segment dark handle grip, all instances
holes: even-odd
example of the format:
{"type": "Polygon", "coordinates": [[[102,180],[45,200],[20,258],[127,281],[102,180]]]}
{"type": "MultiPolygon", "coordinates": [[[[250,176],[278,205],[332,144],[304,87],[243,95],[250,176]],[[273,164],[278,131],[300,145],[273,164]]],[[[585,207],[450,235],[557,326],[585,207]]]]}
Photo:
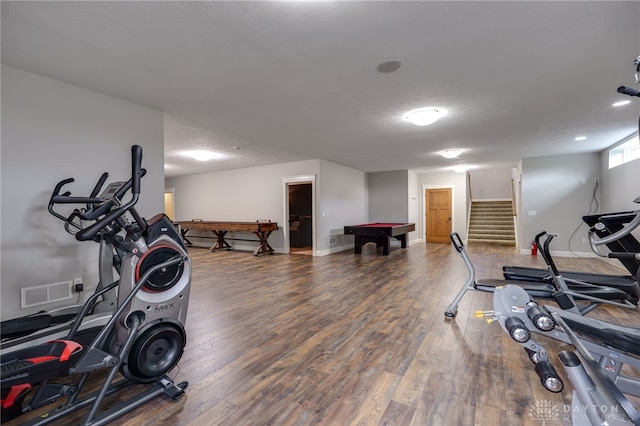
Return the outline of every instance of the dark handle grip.
{"type": "Polygon", "coordinates": [[[142,147],[138,145],[133,145],[131,149],[132,161],[132,194],[139,194],[140,192],[141,171],[142,159],[142,147]]]}
{"type": "Polygon", "coordinates": [[[70,196],[66,195],[56,195],[51,198],[51,204],[61,204],[65,203],[67,204],[98,203],[104,201],[99,198],[91,197],[78,197],[70,196]]]}
{"type": "Polygon", "coordinates": [[[108,177],[110,175],[106,172],[104,172],[96,184],[90,195],[90,197],[97,197],[98,194],[104,183],[108,177]]]}
{"type": "Polygon", "coordinates": [[[625,94],[631,96],[636,96],[640,97],[640,91],[638,91],[632,88],[624,86],[621,86],[617,88],[618,93],[625,94]]]}
{"type": "Polygon", "coordinates": [[[464,248],[464,246],[460,237],[458,233],[454,232],[450,234],[450,239],[455,249],[460,253],[464,248]]]}
{"type": "Polygon", "coordinates": [[[75,234],[75,238],[79,241],[83,241],[92,240],[105,225],[111,222],[116,219],[125,212],[121,209],[117,209],[107,215],[99,221],[94,223],[90,226],[79,231],[75,234]]]}
{"type": "Polygon", "coordinates": [[[540,239],[542,236],[546,235],[546,231],[542,231],[534,237],[536,244],[539,248],[541,248],[540,239]]]}
{"type": "MultiPolygon", "coordinates": [[[[53,198],[59,195],[60,191],[64,185],[74,182],[74,178],[68,178],[59,182],[56,185],[52,194],[49,205],[51,205],[54,203],[53,198]]],[[[64,194],[70,194],[68,192],[64,194]]]]}
{"type": "Polygon", "coordinates": [[[630,259],[638,259],[639,255],[640,254],[634,253],[629,253],[615,252],[611,252],[607,254],[609,258],[630,259]]]}

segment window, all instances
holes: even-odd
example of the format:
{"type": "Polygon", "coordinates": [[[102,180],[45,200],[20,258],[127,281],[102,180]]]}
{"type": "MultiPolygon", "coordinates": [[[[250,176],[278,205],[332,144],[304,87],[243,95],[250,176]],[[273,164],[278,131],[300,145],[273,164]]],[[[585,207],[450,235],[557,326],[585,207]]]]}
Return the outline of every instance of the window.
{"type": "Polygon", "coordinates": [[[640,142],[638,134],[636,134],[624,140],[609,150],[609,169],[631,161],[640,158],[640,142]]]}

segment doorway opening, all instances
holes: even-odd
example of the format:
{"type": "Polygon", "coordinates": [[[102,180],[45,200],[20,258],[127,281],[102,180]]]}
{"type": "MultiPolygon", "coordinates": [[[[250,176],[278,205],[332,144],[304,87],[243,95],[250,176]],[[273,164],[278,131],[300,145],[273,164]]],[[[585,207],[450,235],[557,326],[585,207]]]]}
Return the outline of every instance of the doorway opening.
{"type": "Polygon", "coordinates": [[[289,245],[290,253],[313,255],[313,186],[311,182],[301,182],[299,183],[290,183],[287,185],[288,195],[288,215],[289,245]]]}
{"type": "Polygon", "coordinates": [[[170,189],[165,189],[164,196],[164,211],[165,213],[171,221],[175,221],[175,204],[174,189],[172,188],[170,189]]]}

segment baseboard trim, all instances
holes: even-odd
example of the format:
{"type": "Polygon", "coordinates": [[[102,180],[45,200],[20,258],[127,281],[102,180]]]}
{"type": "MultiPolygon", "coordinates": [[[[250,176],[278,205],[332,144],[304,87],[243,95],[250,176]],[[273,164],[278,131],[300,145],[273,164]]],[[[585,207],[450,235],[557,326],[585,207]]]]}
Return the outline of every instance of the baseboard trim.
{"type": "MultiPolygon", "coordinates": [[[[604,259],[592,252],[580,252],[558,251],[550,251],[550,255],[557,257],[582,258],[595,258],[604,259]]],[[[526,249],[520,249],[520,254],[527,255],[531,255],[530,247],[526,249]]],[[[540,256],[540,254],[537,255],[540,256]]]]}

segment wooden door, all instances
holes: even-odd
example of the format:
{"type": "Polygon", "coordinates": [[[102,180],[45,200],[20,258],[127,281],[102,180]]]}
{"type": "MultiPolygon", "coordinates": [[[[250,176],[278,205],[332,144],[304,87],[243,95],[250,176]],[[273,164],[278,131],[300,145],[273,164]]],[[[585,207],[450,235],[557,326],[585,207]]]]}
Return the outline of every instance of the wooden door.
{"type": "Polygon", "coordinates": [[[452,192],[451,188],[443,188],[441,189],[427,189],[425,193],[426,217],[426,242],[435,243],[450,243],[449,236],[452,231],[451,224],[451,220],[452,216],[451,212],[452,208],[451,203],[452,192]]]}

